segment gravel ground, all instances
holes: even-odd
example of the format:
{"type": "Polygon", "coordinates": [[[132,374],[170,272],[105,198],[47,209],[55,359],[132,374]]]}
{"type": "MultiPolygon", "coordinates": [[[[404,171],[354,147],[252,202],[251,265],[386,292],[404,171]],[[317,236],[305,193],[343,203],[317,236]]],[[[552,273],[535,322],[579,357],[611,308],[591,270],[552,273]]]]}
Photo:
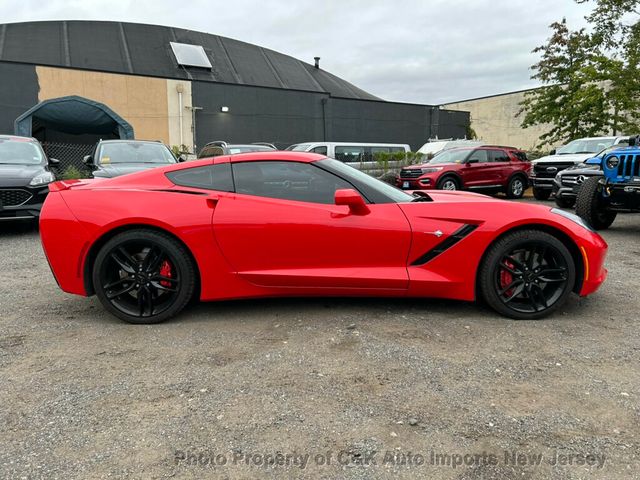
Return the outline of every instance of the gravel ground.
{"type": "Polygon", "coordinates": [[[608,281],[598,293],[586,299],[573,298],[562,312],[545,321],[513,322],[470,304],[431,300],[334,299],[246,301],[196,305],[169,323],[152,326],[129,326],[108,315],[95,300],[68,295],[58,290],[41,250],[37,232],[21,226],[0,225],[0,478],[310,478],[563,479],[640,479],[640,327],[640,216],[621,216],[604,236],[610,245],[608,281]]]}

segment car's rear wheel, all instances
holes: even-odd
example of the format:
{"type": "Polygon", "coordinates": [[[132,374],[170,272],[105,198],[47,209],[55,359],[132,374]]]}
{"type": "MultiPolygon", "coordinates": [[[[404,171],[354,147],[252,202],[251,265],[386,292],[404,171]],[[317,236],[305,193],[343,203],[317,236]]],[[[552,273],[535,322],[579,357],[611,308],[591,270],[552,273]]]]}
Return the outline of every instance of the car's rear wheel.
{"type": "Polygon", "coordinates": [[[460,189],[460,183],[455,177],[447,176],[438,181],[437,187],[438,189],[443,190],[455,191],[460,189]]]}
{"type": "Polygon", "coordinates": [[[507,186],[506,193],[507,197],[513,199],[517,199],[522,198],[527,187],[526,185],[526,181],[521,175],[517,175],[511,178],[507,186]]]}
{"type": "Polygon", "coordinates": [[[479,277],[479,290],[484,301],[496,311],[508,317],[519,320],[538,319],[550,314],[563,305],[572,291],[576,280],[576,272],[575,263],[571,254],[561,241],[548,233],[537,230],[523,230],[508,234],[490,247],[480,268],[479,277]]]}
{"type": "Polygon", "coordinates": [[[541,189],[533,187],[533,194],[535,199],[540,200],[548,200],[551,194],[551,190],[545,189],[541,189]]]}
{"type": "Polygon", "coordinates": [[[608,228],[613,222],[617,216],[617,212],[608,210],[606,205],[603,201],[599,189],[600,178],[596,177],[591,177],[584,181],[579,191],[576,202],[576,214],[589,224],[596,230],[600,230],[608,228]]]}
{"type": "Polygon", "coordinates": [[[99,300],[109,312],[127,322],[137,324],[150,324],[165,321],[180,312],[192,298],[195,290],[195,271],[192,260],[182,245],[169,235],[151,230],[137,229],[124,232],[113,237],[101,248],[96,257],[92,274],[93,285],[99,300]]]}

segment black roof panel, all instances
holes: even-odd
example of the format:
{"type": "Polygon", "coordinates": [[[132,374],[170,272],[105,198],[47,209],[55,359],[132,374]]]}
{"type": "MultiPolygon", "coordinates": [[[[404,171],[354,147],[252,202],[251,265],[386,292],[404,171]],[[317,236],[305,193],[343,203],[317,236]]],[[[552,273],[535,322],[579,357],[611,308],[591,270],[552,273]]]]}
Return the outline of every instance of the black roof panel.
{"type": "Polygon", "coordinates": [[[338,97],[380,100],[374,96],[327,72],[292,57],[237,40],[205,33],[163,26],[129,23],[94,21],[45,21],[0,25],[0,35],[4,32],[4,41],[0,41],[0,60],[30,64],[66,67],[171,78],[242,84],[288,89],[326,92],[338,97]],[[178,42],[203,46],[213,69],[179,67],[168,42],[178,42]]]}

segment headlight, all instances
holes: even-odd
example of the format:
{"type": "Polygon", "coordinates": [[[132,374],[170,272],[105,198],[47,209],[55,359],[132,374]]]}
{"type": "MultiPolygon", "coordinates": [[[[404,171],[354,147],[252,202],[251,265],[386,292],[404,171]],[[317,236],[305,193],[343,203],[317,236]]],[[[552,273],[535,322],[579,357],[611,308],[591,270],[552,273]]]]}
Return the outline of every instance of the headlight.
{"type": "Polygon", "coordinates": [[[443,167],[431,167],[429,168],[425,168],[421,169],[422,173],[422,174],[433,173],[434,173],[443,169],[443,167]]]}
{"type": "Polygon", "coordinates": [[[572,213],[556,208],[552,208],[551,211],[552,213],[557,214],[566,218],[588,230],[594,232],[595,230],[590,226],[580,217],[572,213]]]}
{"type": "Polygon", "coordinates": [[[44,185],[52,182],[56,180],[55,179],[52,173],[48,171],[46,171],[39,174],[33,178],[29,184],[31,186],[33,186],[44,185]]]}
{"type": "Polygon", "coordinates": [[[618,167],[619,162],[619,158],[615,156],[611,156],[606,160],[606,164],[609,169],[614,169],[618,167]]]}

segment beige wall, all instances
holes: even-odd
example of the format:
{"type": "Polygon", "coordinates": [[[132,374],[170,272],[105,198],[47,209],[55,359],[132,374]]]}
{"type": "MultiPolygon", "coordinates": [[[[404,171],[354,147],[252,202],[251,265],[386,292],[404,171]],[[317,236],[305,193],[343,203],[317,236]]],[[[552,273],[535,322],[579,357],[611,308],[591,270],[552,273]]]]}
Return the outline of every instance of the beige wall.
{"type": "Polygon", "coordinates": [[[191,106],[191,84],[187,81],[178,81],[155,78],[37,66],[36,70],[40,89],[39,94],[39,101],[70,95],[77,95],[103,103],[129,122],[133,126],[136,139],[159,140],[170,145],[178,145],[180,140],[178,94],[176,90],[176,83],[182,84],[184,89],[183,98],[184,103],[183,109],[183,143],[190,147],[194,141],[191,131],[191,112],[185,106],[191,106]]]}
{"type": "Polygon", "coordinates": [[[519,104],[524,98],[525,91],[506,94],[443,105],[444,108],[451,109],[469,111],[471,118],[471,125],[480,140],[493,144],[513,146],[527,150],[533,150],[539,142],[539,137],[548,131],[550,127],[539,126],[523,129],[520,125],[523,117],[517,115],[520,108],[519,104]]]}

